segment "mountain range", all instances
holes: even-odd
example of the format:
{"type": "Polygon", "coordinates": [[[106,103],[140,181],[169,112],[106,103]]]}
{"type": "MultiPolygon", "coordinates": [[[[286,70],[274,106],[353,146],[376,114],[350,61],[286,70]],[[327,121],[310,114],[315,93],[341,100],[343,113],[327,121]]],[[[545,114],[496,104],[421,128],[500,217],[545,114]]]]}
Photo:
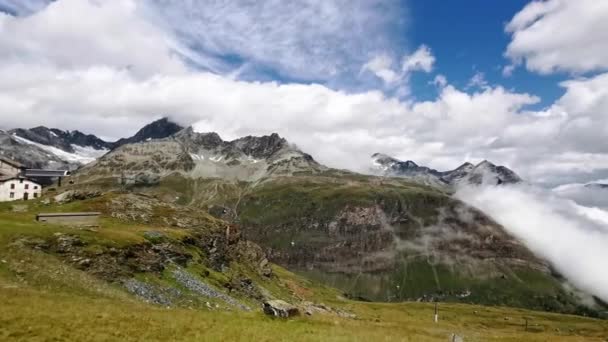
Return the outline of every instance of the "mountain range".
{"type": "Polygon", "coordinates": [[[372,161],[373,165],[372,172],[383,176],[407,178],[413,181],[436,187],[454,187],[460,184],[470,184],[477,185],[486,184],[495,185],[519,183],[523,180],[513,171],[504,166],[498,166],[486,160],[475,165],[468,162],[466,162],[455,169],[447,171],[439,171],[425,166],[421,166],[410,160],[404,161],[379,153],[372,154],[372,161]]]}
{"type": "Polygon", "coordinates": [[[81,166],[93,161],[110,151],[126,144],[167,137],[183,129],[184,128],[170,121],[166,118],[162,118],[147,125],[138,131],[134,136],[113,142],[107,142],[91,134],[86,134],[79,131],[65,131],[60,129],[41,126],[28,129],[19,128],[6,131],[0,131],[0,155],[16,160],[31,168],[65,169],[74,170],[81,166]]]}

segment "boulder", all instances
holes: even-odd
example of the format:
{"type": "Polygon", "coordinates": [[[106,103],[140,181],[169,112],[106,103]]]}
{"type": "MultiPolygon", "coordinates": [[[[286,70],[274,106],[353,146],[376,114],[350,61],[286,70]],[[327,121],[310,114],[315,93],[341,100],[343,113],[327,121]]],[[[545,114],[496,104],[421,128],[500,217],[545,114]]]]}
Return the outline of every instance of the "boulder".
{"type": "Polygon", "coordinates": [[[99,191],[80,191],[68,190],[54,197],[54,201],[59,204],[63,204],[68,203],[79,200],[84,200],[101,196],[103,194],[99,191]]]}
{"type": "Polygon", "coordinates": [[[295,316],[299,314],[298,308],[284,301],[280,300],[270,300],[263,303],[263,310],[266,314],[271,316],[283,318],[287,318],[295,316]]]}

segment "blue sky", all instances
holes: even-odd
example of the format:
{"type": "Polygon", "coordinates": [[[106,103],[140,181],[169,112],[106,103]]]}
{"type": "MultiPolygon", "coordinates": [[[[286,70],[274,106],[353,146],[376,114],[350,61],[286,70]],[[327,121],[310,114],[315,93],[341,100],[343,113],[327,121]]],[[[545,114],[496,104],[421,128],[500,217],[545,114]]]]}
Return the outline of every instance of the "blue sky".
{"type": "MultiPolygon", "coordinates": [[[[505,49],[511,39],[510,35],[505,32],[505,25],[530,1],[524,0],[495,1],[471,0],[463,2],[456,1],[426,0],[424,1],[407,1],[411,16],[411,27],[407,33],[413,45],[426,44],[431,47],[437,59],[435,72],[444,74],[456,87],[465,88],[473,75],[478,72],[482,72],[489,83],[502,85],[506,88],[538,95],[542,101],[531,108],[543,107],[552,103],[565,92],[558,86],[558,82],[564,79],[564,75],[538,75],[521,68],[517,69],[511,77],[503,77],[501,68],[511,63],[504,55],[505,49]]],[[[418,74],[414,78],[413,86],[415,97],[429,101],[437,96],[435,88],[429,85],[430,76],[418,74]]]]}

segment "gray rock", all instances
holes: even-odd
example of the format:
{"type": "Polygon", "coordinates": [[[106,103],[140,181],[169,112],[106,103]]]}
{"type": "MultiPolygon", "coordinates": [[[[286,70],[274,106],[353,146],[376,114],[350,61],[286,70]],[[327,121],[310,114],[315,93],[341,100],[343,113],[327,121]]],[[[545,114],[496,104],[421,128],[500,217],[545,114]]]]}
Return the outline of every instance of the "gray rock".
{"type": "Polygon", "coordinates": [[[151,303],[159,305],[168,306],[172,304],[172,298],[176,298],[181,296],[181,292],[179,290],[172,288],[159,288],[149,284],[139,281],[135,279],[129,279],[125,281],[124,280],[123,284],[129,292],[135,295],[145,301],[151,303]]]}
{"type": "Polygon", "coordinates": [[[263,309],[264,313],[271,316],[283,318],[287,318],[299,315],[299,311],[298,308],[282,300],[270,300],[263,303],[263,309]]]}
{"type": "Polygon", "coordinates": [[[240,309],[246,311],[252,310],[247,306],[240,303],[233,298],[215,289],[201,281],[183,269],[177,267],[173,272],[173,276],[176,281],[181,285],[193,292],[206,297],[211,298],[217,298],[223,301],[232,306],[240,309]]]}

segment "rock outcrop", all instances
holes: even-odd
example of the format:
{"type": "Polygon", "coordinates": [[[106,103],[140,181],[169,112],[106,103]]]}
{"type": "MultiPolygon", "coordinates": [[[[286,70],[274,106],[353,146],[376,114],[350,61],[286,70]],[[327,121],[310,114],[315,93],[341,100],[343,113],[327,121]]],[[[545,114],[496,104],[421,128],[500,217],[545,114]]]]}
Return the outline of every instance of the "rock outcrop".
{"type": "Polygon", "coordinates": [[[284,318],[288,318],[293,317],[299,315],[299,309],[295,306],[288,303],[282,300],[270,300],[263,303],[263,311],[268,315],[275,317],[284,318]]]}

